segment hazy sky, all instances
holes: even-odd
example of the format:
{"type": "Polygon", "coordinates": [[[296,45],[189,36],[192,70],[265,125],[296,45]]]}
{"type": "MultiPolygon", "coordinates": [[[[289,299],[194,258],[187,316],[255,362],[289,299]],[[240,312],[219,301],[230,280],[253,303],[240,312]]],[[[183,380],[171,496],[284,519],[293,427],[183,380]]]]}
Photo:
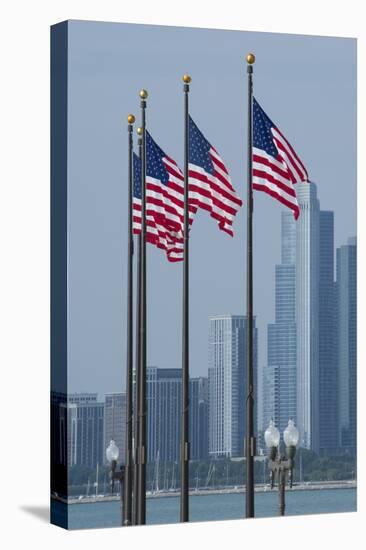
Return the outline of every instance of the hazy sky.
{"type": "MultiPolygon", "coordinates": [[[[335,243],[337,247],[356,233],[356,40],[350,39],[93,22],[71,21],[69,25],[68,177],[69,281],[68,369],[69,391],[96,391],[100,394],[124,389],[126,352],[127,141],[126,118],[131,111],[140,120],[138,91],[145,87],[149,93],[147,115],[148,129],[159,145],[183,167],[183,97],[181,76],[186,72],[191,75],[190,112],[196,123],[223,158],[230,172],[235,190],[246,201],[246,167],[247,89],[245,55],[251,50],[257,55],[254,70],[254,94],[266,112],[288,138],[307,167],[311,180],[317,183],[321,209],[335,211],[335,243]]],[[[202,210],[196,217],[191,234],[190,288],[191,292],[191,375],[208,375],[208,315],[224,313],[245,314],[245,232],[246,209],[245,203],[234,223],[234,239],[219,230],[215,221],[202,210]]],[[[168,263],[164,253],[148,244],[148,364],[166,367],[181,367],[182,265],[168,263]]],[[[254,192],[254,306],[259,332],[259,364],[264,365],[266,358],[266,325],[274,319],[274,265],[280,262],[280,214],[283,207],[264,193],[254,192]]]]}

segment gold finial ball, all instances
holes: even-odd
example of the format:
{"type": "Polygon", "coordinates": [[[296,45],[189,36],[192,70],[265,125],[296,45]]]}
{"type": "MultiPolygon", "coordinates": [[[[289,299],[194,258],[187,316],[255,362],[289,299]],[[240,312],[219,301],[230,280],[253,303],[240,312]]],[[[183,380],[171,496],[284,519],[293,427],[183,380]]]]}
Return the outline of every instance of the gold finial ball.
{"type": "Polygon", "coordinates": [[[246,57],[246,60],[248,64],[254,64],[255,62],[255,55],[252,53],[248,53],[246,57]]]}
{"type": "Polygon", "coordinates": [[[131,114],[129,114],[127,118],[127,120],[129,124],[133,124],[135,121],[135,116],[131,114]]]}
{"type": "Polygon", "coordinates": [[[139,94],[141,99],[145,100],[148,96],[148,92],[146,90],[142,89],[139,94]]]}
{"type": "Polygon", "coordinates": [[[138,135],[142,135],[143,131],[144,130],[140,127],[138,127],[137,130],[138,135]]]}
{"type": "Polygon", "coordinates": [[[188,74],[184,74],[182,78],[183,82],[187,84],[189,84],[191,82],[191,78],[188,74]]]}

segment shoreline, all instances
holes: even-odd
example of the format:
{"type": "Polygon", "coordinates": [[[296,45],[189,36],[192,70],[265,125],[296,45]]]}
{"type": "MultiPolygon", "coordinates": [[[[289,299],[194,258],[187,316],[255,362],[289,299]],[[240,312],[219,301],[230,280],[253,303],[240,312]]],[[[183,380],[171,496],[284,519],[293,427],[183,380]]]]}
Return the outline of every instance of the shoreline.
{"type": "MultiPolygon", "coordinates": [[[[292,488],[286,487],[286,491],[311,491],[318,490],[357,489],[357,481],[346,481],[330,481],[308,482],[301,484],[295,483],[292,488]]],[[[100,495],[64,498],[57,495],[51,495],[51,499],[68,504],[84,504],[119,501],[120,495],[100,495]]],[[[245,486],[236,486],[238,487],[190,490],[189,497],[227,494],[241,494],[245,493],[245,486]]],[[[146,499],[159,498],[168,498],[177,497],[181,494],[179,490],[162,491],[155,492],[146,492],[146,499]]],[[[258,484],[255,488],[256,493],[272,492],[277,491],[276,487],[271,490],[269,484],[258,484]]]]}

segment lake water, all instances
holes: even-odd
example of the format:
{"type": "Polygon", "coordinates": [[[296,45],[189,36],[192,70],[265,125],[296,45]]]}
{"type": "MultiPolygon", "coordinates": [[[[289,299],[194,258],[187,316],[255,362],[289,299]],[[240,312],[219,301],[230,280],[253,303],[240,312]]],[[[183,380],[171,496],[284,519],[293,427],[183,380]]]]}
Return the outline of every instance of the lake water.
{"type": "MultiPolygon", "coordinates": [[[[356,512],[356,489],[351,489],[334,489],[286,491],[286,515],[298,515],[343,512],[356,512]]],[[[243,518],[245,513],[245,494],[227,494],[195,495],[190,497],[190,521],[210,521],[243,518]]],[[[113,527],[121,526],[121,510],[119,501],[69,505],[69,529],[75,529],[113,527]]],[[[179,496],[161,498],[147,498],[147,524],[165,524],[179,522],[179,496]]],[[[268,517],[277,516],[278,510],[278,494],[277,490],[255,494],[255,517],[268,517]]],[[[57,505],[52,512],[57,514],[57,505]]]]}

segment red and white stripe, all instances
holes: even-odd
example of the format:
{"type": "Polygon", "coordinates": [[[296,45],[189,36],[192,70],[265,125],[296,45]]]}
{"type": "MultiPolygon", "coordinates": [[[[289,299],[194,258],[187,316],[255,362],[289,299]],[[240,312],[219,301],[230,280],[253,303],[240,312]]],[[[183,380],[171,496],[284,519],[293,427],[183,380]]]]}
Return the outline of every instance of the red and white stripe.
{"type": "Polygon", "coordinates": [[[298,218],[300,211],[297,199],[294,185],[299,182],[304,182],[308,181],[308,174],[305,167],[291,145],[279,130],[275,126],[271,130],[278,153],[276,158],[270,155],[263,150],[253,147],[252,166],[252,175],[253,189],[259,190],[265,192],[292,210],[293,210],[295,219],[298,218]]]}
{"type": "Polygon", "coordinates": [[[201,167],[194,164],[189,163],[189,204],[197,208],[201,208],[209,212],[212,218],[216,219],[220,229],[233,236],[232,223],[237,212],[242,205],[242,201],[233,188],[229,174],[223,161],[215,149],[211,147],[210,154],[214,169],[214,174],[210,174],[201,167]]]}
{"type": "MultiPolygon", "coordinates": [[[[169,180],[167,185],[161,183],[159,180],[146,175],[146,241],[166,251],[167,259],[171,262],[183,261],[183,249],[184,245],[183,238],[184,216],[184,177],[177,164],[170,157],[165,157],[163,161],[169,174],[169,180]]],[[[141,231],[141,200],[134,197],[133,202],[133,232],[138,235],[141,231]]],[[[195,206],[189,205],[189,223],[192,224],[194,214],[196,210],[195,206]]]]}
{"type": "MultiPolygon", "coordinates": [[[[170,262],[174,262],[183,260],[183,240],[181,237],[170,231],[163,225],[155,220],[156,218],[152,214],[146,214],[146,241],[156,246],[161,249],[166,251],[167,258],[170,262]]],[[[133,230],[134,234],[141,234],[141,199],[134,198],[133,203],[133,230]]]]}

